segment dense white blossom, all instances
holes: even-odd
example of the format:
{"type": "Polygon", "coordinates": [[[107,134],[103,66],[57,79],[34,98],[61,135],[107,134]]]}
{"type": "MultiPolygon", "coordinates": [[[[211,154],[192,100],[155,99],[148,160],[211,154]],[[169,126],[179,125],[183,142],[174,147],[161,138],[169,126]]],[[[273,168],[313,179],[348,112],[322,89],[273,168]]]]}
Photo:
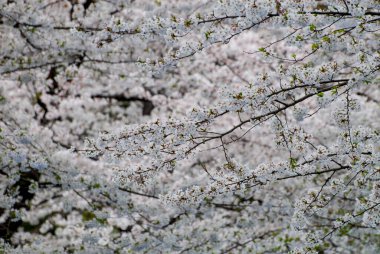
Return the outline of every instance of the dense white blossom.
{"type": "Polygon", "coordinates": [[[27,0],[4,1],[0,6],[0,253],[309,253],[378,253],[380,228],[380,150],[379,28],[380,4],[378,0],[309,1],[287,0],[176,0],[106,1],[84,0],[27,0]]]}

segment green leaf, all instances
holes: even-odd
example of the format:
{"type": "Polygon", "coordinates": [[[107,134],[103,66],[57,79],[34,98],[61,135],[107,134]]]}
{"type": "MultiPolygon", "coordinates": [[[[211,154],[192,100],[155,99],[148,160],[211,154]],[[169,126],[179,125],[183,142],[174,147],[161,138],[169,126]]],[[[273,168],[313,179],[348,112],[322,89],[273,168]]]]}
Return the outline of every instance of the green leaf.
{"type": "Polygon", "coordinates": [[[344,33],[345,31],[345,29],[340,29],[333,31],[333,34],[344,33]]]}
{"type": "Polygon", "coordinates": [[[98,183],[95,183],[92,187],[95,189],[97,189],[101,187],[102,186],[98,183]]]}
{"type": "Polygon", "coordinates": [[[266,49],[262,47],[258,49],[260,52],[266,52],[266,49]]]}
{"type": "Polygon", "coordinates": [[[350,231],[352,228],[353,227],[349,224],[345,226],[344,226],[339,229],[339,235],[342,236],[347,235],[350,231]]]}
{"type": "Polygon", "coordinates": [[[16,218],[16,213],[13,209],[9,214],[11,218],[16,218]]]}
{"type": "Polygon", "coordinates": [[[208,40],[213,32],[211,31],[206,31],[205,34],[206,40],[208,40]]]}
{"type": "Polygon", "coordinates": [[[107,223],[107,219],[104,219],[96,218],[96,221],[101,224],[104,225],[107,223]]]}
{"type": "Polygon", "coordinates": [[[184,21],[185,28],[186,26],[187,28],[191,26],[192,25],[192,21],[187,19],[187,20],[184,21]]]}
{"type": "Polygon", "coordinates": [[[175,22],[176,24],[178,22],[177,19],[175,15],[171,15],[171,21],[175,22]]]}
{"type": "Polygon", "coordinates": [[[34,27],[32,27],[28,29],[29,32],[34,33],[38,30],[34,27]]]}
{"type": "Polygon", "coordinates": [[[94,213],[90,211],[86,210],[84,211],[83,211],[82,215],[82,219],[84,222],[93,220],[96,217],[94,213]]]}
{"type": "Polygon", "coordinates": [[[58,46],[62,48],[65,46],[65,41],[60,41],[59,43],[58,41],[58,46]]]}
{"type": "Polygon", "coordinates": [[[297,160],[294,158],[290,157],[290,165],[291,169],[295,169],[297,166],[297,160]]]}
{"type": "Polygon", "coordinates": [[[319,48],[319,44],[317,43],[313,43],[311,47],[313,51],[317,50],[319,48]]]}
{"type": "Polygon", "coordinates": [[[323,36],[322,38],[322,42],[323,41],[327,43],[330,43],[331,41],[329,37],[327,36],[323,36]]]}
{"type": "Polygon", "coordinates": [[[233,96],[234,99],[240,100],[244,98],[243,93],[241,92],[233,96]]]}
{"type": "Polygon", "coordinates": [[[296,41],[303,41],[304,40],[303,36],[299,35],[296,36],[296,41]]]}

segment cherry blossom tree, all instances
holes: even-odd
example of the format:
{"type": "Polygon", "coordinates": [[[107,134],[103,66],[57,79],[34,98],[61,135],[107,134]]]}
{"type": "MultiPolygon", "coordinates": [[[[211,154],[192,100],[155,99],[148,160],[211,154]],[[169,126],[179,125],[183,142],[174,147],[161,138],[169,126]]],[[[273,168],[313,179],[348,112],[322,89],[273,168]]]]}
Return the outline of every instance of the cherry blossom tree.
{"type": "Polygon", "coordinates": [[[297,0],[220,0],[216,1],[144,0],[0,0],[0,246],[0,253],[378,253],[380,249],[380,89],[379,85],[380,53],[380,2],[376,0],[301,1],[297,0]]]}

